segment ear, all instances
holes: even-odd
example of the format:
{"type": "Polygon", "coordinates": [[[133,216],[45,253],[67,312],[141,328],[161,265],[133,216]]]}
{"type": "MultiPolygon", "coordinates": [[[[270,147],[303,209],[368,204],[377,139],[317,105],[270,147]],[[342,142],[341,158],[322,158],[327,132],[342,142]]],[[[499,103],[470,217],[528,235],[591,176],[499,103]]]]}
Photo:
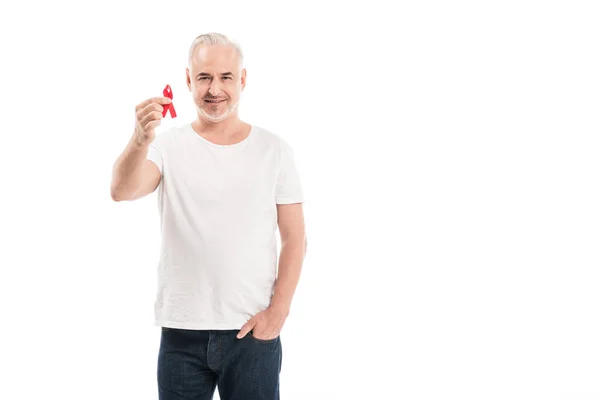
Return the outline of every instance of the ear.
{"type": "Polygon", "coordinates": [[[242,71],[241,77],[242,91],[244,90],[246,83],[246,70],[245,67],[242,71]]]}
{"type": "Polygon", "coordinates": [[[189,68],[186,68],[186,82],[189,90],[191,93],[191,81],[189,68]]]}

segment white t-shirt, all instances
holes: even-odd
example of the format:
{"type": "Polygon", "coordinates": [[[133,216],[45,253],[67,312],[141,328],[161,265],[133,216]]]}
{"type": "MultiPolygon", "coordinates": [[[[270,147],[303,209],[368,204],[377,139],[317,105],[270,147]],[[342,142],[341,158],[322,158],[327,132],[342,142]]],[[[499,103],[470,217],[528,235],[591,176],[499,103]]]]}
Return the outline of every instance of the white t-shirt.
{"type": "Polygon", "coordinates": [[[290,146],[277,135],[257,126],[252,126],[249,136],[241,142],[231,145],[217,145],[201,137],[189,123],[158,134],[149,147],[147,158],[157,165],[162,175],[157,191],[162,239],[158,268],[157,292],[154,306],[155,314],[155,326],[189,329],[240,329],[251,317],[269,306],[277,273],[277,204],[301,203],[305,200],[290,146]]]}

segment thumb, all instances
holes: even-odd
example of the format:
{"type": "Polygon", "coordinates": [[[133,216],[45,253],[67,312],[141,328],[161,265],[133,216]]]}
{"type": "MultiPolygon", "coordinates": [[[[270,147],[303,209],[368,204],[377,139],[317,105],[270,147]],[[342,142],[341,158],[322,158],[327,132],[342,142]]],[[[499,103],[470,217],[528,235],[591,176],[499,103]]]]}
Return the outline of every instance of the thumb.
{"type": "Polygon", "coordinates": [[[251,331],[255,324],[253,319],[251,319],[242,327],[237,335],[237,338],[240,339],[242,338],[251,331]]]}

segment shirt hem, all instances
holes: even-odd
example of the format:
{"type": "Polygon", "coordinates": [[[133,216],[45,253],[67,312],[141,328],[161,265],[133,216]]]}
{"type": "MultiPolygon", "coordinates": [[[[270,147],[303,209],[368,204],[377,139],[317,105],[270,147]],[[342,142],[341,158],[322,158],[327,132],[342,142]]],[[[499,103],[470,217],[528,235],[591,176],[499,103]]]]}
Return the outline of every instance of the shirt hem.
{"type": "Polygon", "coordinates": [[[154,326],[158,327],[162,327],[178,329],[199,330],[239,330],[245,323],[235,323],[223,322],[217,323],[213,322],[199,323],[186,323],[166,321],[156,320],[154,322],[154,326]]]}
{"type": "Polygon", "coordinates": [[[276,204],[289,204],[304,203],[304,199],[302,198],[292,199],[294,198],[276,198],[276,204]]]}

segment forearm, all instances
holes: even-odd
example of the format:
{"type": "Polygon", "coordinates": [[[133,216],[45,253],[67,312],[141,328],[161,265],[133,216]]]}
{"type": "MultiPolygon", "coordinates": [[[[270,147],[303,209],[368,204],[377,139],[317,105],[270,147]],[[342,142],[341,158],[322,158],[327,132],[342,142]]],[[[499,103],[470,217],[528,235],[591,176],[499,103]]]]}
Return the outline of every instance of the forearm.
{"type": "Polygon", "coordinates": [[[300,276],[306,250],[306,243],[304,239],[286,240],[282,244],[279,260],[278,274],[270,307],[277,309],[286,315],[289,313],[293,296],[295,292],[300,276]]]}
{"type": "Polygon", "coordinates": [[[143,163],[147,156],[148,148],[148,144],[138,144],[133,136],[124,151],[118,158],[113,166],[113,170],[111,186],[111,194],[114,199],[131,197],[137,190],[140,187],[142,176],[143,163]]]}

